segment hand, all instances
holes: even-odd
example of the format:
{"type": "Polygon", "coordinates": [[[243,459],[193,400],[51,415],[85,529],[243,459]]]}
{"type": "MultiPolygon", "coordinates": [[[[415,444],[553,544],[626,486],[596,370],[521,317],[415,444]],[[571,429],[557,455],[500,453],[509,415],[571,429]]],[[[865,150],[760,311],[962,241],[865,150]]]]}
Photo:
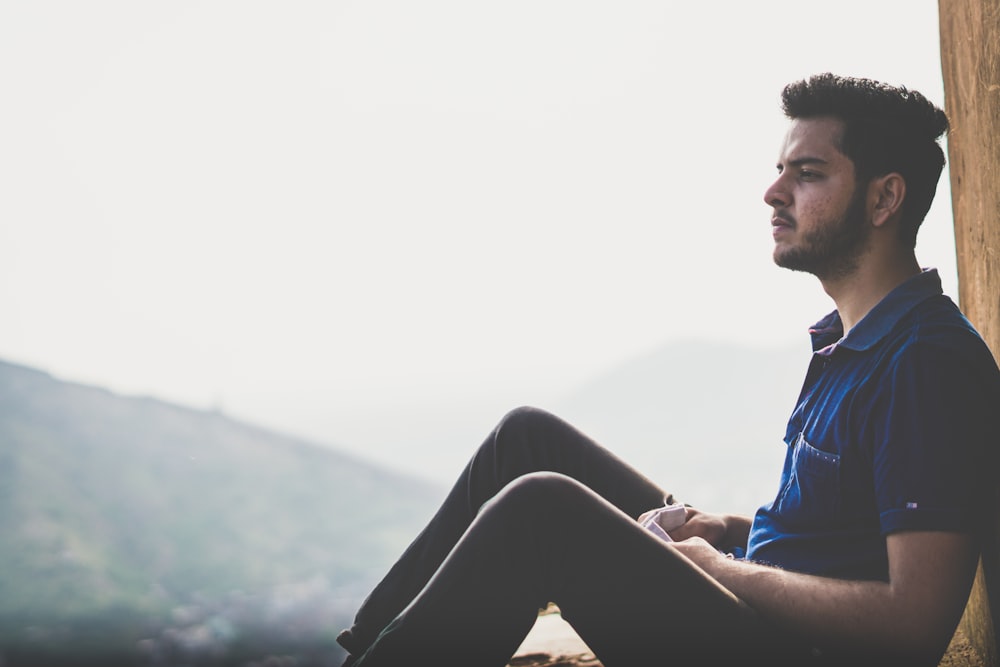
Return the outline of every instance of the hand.
{"type": "MultiPolygon", "coordinates": [[[[748,537],[751,524],[751,517],[729,514],[714,514],[701,511],[686,505],[685,523],[678,527],[668,526],[659,521],[660,525],[666,530],[673,541],[680,541],[695,537],[699,537],[705,540],[716,549],[727,551],[737,547],[745,547],[748,537]]],[[[646,512],[639,516],[637,520],[640,524],[653,513],[663,508],[661,507],[646,512]]]]}
{"type": "Polygon", "coordinates": [[[691,507],[687,507],[687,518],[684,524],[668,533],[674,541],[682,541],[694,537],[700,537],[717,550],[726,547],[728,527],[725,515],[714,514],[700,511],[691,507]]]}

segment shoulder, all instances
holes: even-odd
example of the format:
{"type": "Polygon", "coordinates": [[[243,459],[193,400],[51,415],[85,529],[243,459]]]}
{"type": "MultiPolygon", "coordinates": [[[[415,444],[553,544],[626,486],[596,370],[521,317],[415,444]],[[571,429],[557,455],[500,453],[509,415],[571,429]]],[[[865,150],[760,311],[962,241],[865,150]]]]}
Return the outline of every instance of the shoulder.
{"type": "Polygon", "coordinates": [[[1000,426],[1000,372],[992,353],[979,334],[949,298],[941,296],[928,299],[915,307],[902,318],[882,343],[864,384],[869,407],[880,406],[880,410],[867,411],[866,416],[894,423],[915,437],[914,429],[929,434],[946,428],[995,433],[1000,426]]]}
{"type": "Polygon", "coordinates": [[[980,335],[951,299],[942,294],[927,299],[917,305],[900,320],[890,337],[885,349],[892,366],[913,366],[926,369],[938,365],[956,366],[990,382],[1000,383],[1000,373],[992,353],[980,335]]]}

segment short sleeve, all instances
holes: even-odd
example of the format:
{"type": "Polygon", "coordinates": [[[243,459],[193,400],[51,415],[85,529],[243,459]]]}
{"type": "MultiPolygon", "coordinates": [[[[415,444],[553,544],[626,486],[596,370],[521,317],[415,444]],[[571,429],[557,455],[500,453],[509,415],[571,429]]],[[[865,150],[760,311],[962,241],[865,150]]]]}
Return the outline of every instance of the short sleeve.
{"type": "Polygon", "coordinates": [[[998,438],[997,417],[1000,412],[999,381],[995,363],[982,341],[959,331],[957,343],[949,339],[914,340],[895,355],[888,378],[888,386],[880,388],[880,397],[871,413],[873,478],[882,534],[908,530],[932,530],[974,532],[986,518],[989,488],[996,476],[995,459],[998,438]]]}

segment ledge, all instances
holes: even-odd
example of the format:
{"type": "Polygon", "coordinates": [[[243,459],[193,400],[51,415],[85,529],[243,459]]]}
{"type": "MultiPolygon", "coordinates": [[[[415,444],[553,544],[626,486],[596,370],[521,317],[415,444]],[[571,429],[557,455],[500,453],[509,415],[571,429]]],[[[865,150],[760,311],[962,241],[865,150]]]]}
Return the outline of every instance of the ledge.
{"type": "MultiPolygon", "coordinates": [[[[551,607],[540,614],[534,626],[510,662],[508,667],[601,667],[601,663],[567,622],[563,620],[557,610],[551,607]]],[[[972,647],[960,628],[956,633],[939,667],[985,667],[985,663],[972,647]]]]}

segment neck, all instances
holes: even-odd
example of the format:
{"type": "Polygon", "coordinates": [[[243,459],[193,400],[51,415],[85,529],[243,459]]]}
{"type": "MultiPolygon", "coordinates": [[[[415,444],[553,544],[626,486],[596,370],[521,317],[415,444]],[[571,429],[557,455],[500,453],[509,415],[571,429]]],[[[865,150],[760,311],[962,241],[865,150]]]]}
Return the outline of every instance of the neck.
{"type": "Polygon", "coordinates": [[[823,289],[834,301],[843,324],[845,334],[891,291],[906,280],[920,273],[920,266],[911,250],[886,256],[877,257],[869,254],[851,274],[833,279],[821,279],[823,289]]]}

